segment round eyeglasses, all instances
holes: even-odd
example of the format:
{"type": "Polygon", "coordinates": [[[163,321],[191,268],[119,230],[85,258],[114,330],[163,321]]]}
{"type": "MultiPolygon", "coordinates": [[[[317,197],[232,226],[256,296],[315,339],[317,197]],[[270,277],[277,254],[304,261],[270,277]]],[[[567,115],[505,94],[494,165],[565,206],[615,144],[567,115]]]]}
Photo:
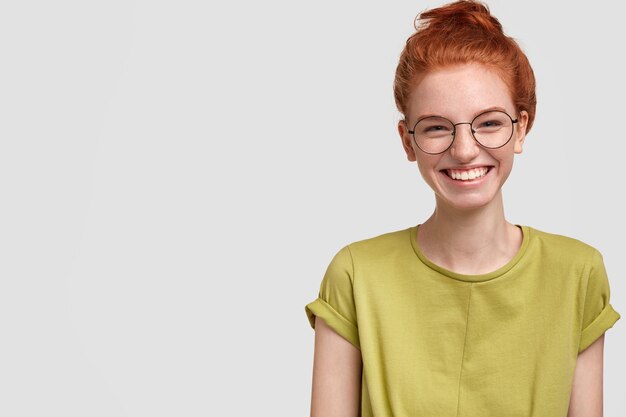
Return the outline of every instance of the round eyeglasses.
{"type": "Polygon", "coordinates": [[[495,149],[502,147],[508,143],[513,135],[514,125],[519,119],[513,119],[506,112],[498,110],[489,110],[478,115],[470,122],[461,122],[456,124],[441,116],[430,116],[422,118],[415,123],[413,130],[407,132],[412,134],[416,145],[422,151],[429,154],[437,154],[445,152],[452,144],[455,138],[456,126],[466,124],[471,125],[471,133],[475,141],[484,148],[495,149]]]}

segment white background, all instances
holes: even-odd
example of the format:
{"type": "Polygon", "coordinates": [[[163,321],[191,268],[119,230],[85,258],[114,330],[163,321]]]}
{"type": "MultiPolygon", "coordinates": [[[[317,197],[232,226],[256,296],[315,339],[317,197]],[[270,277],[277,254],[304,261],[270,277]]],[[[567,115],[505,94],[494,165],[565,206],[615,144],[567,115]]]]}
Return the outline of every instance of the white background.
{"type": "MultiPolygon", "coordinates": [[[[3,1],[0,17],[0,198],[0,416],[292,416],[309,414],[314,333],[305,316],[304,305],[316,298],[323,273],[333,254],[346,243],[418,224],[431,213],[435,201],[414,164],[407,161],[395,129],[399,115],[393,103],[392,83],[397,60],[417,13],[441,2],[285,1],[77,1],[3,1]]],[[[626,154],[624,112],[626,87],[623,40],[626,36],[622,7],[611,1],[573,2],[490,1],[491,10],[528,53],[538,81],[538,116],[504,191],[507,220],[584,240],[602,251],[612,287],[611,304],[626,315],[622,165],[626,154]]],[[[626,348],[623,318],[607,334],[605,345],[605,416],[620,416],[626,348]]]]}

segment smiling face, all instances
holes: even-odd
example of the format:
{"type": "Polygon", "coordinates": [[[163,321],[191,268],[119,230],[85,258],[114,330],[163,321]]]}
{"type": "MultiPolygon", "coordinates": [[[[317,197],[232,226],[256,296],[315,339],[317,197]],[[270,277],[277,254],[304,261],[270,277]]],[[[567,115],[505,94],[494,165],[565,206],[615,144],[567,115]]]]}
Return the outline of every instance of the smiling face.
{"type": "Polygon", "coordinates": [[[460,210],[473,209],[486,206],[500,197],[501,188],[511,172],[515,153],[521,153],[529,115],[523,111],[518,114],[515,107],[508,87],[496,73],[479,64],[465,64],[432,71],[425,74],[411,93],[407,107],[406,122],[400,120],[398,128],[409,161],[416,161],[422,176],[435,193],[438,207],[445,205],[460,210]],[[443,116],[454,123],[469,122],[486,110],[502,110],[518,121],[514,126],[513,135],[507,144],[497,149],[489,149],[481,147],[472,137],[469,124],[459,124],[456,128],[455,140],[444,153],[434,155],[425,153],[416,146],[412,135],[408,131],[412,129],[417,120],[430,116],[443,116]]]}

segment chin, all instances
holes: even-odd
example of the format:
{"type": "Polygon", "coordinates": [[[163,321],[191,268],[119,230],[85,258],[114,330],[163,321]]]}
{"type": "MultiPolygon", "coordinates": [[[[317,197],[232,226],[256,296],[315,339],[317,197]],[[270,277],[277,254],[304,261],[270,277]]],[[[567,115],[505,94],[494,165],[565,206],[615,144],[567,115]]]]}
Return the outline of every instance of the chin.
{"type": "Polygon", "coordinates": [[[437,192],[436,195],[437,205],[439,206],[444,205],[458,211],[470,211],[484,208],[495,202],[498,192],[492,193],[482,193],[461,195],[461,194],[452,196],[444,192],[437,192]]]}
{"type": "Polygon", "coordinates": [[[444,200],[444,203],[458,211],[471,211],[481,209],[487,207],[494,200],[480,201],[456,201],[444,200]]]}

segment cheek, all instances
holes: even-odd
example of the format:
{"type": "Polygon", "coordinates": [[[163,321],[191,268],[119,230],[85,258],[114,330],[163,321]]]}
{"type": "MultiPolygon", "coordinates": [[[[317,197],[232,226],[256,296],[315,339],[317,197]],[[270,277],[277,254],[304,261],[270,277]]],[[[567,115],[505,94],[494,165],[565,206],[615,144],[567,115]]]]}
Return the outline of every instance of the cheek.
{"type": "Polygon", "coordinates": [[[497,155],[493,155],[498,161],[500,174],[507,177],[512,169],[514,160],[513,148],[508,149],[507,147],[507,152],[503,152],[497,155]]]}
{"type": "Polygon", "coordinates": [[[437,175],[438,171],[436,169],[437,164],[440,158],[431,156],[424,155],[420,155],[417,159],[418,168],[423,178],[427,183],[431,183],[434,175],[437,175]]]}

